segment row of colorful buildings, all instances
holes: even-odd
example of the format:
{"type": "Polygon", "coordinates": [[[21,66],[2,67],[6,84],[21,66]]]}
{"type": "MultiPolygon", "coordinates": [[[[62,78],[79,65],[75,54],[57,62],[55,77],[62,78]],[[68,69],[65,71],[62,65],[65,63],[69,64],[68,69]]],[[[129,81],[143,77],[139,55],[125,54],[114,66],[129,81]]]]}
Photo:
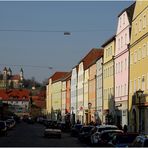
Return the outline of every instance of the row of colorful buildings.
{"type": "Polygon", "coordinates": [[[56,120],[64,120],[66,115],[70,115],[71,123],[79,120],[83,123],[88,123],[92,121],[102,124],[102,123],[128,125],[129,130],[143,132],[143,131],[148,132],[148,122],[147,118],[148,108],[148,66],[147,68],[148,60],[148,1],[136,1],[130,6],[122,11],[118,16],[118,22],[116,32],[112,37],[102,44],[100,49],[94,48],[75,65],[70,72],[56,72],[50,77],[46,88],[46,112],[49,118],[56,120]]]}

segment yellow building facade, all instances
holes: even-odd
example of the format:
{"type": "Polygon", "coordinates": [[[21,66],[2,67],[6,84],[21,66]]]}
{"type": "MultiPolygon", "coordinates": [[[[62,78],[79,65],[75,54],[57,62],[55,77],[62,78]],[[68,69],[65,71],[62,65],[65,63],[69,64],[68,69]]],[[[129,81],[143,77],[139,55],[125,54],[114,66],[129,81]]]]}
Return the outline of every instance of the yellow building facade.
{"type": "Polygon", "coordinates": [[[113,113],[113,109],[110,108],[112,103],[111,100],[113,100],[114,96],[114,61],[113,57],[115,52],[115,36],[112,37],[101,46],[104,48],[104,52],[103,67],[103,121],[104,123],[109,122],[106,120],[106,116],[110,113],[113,113]]]}
{"type": "Polygon", "coordinates": [[[136,1],[135,9],[132,22],[131,40],[130,47],[130,77],[129,104],[129,119],[130,129],[133,131],[144,132],[148,132],[148,121],[147,117],[148,111],[148,96],[147,98],[148,90],[148,40],[148,1],[136,1]],[[140,91],[144,93],[140,95],[140,91]]]}

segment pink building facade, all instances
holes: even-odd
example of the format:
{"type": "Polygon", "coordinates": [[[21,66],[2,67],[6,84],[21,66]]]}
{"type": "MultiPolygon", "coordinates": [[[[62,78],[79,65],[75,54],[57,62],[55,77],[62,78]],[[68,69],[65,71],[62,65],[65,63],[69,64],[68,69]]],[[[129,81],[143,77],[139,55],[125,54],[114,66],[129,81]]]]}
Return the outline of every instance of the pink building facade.
{"type": "Polygon", "coordinates": [[[116,42],[115,61],[115,101],[116,119],[116,124],[121,124],[123,127],[125,124],[128,125],[128,92],[129,86],[128,88],[129,80],[129,51],[130,35],[130,30],[132,18],[132,13],[128,13],[133,11],[134,8],[132,4],[131,6],[127,8],[120,13],[118,17],[118,23],[116,35],[116,42]]]}

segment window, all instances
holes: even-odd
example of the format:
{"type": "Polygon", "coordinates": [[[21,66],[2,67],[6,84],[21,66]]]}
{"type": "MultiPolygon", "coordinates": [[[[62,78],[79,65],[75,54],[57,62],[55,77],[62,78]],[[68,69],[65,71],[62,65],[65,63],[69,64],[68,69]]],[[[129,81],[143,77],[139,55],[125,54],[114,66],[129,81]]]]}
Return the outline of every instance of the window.
{"type": "Polygon", "coordinates": [[[138,90],[142,87],[140,86],[141,84],[141,79],[142,78],[138,77],[138,90]]]}
{"type": "Polygon", "coordinates": [[[116,95],[118,98],[118,87],[116,85],[116,95]]]}
{"type": "Polygon", "coordinates": [[[145,76],[143,74],[142,79],[142,90],[145,90],[145,76]]]}
{"type": "Polygon", "coordinates": [[[120,96],[120,86],[118,86],[118,96],[120,96]]]}
{"type": "Polygon", "coordinates": [[[138,25],[136,21],[135,28],[135,35],[137,35],[138,31],[138,25]]]}
{"type": "Polygon", "coordinates": [[[118,73],[120,73],[120,62],[118,62],[118,73]]]}
{"type": "Polygon", "coordinates": [[[146,13],[143,17],[143,27],[145,30],[147,22],[146,21],[146,13]]]}
{"type": "Polygon", "coordinates": [[[121,37],[121,49],[123,46],[123,37],[121,37]]]}
{"type": "Polygon", "coordinates": [[[127,45],[127,34],[125,34],[125,45],[127,45]]]}
{"type": "Polygon", "coordinates": [[[127,67],[127,59],[125,59],[125,71],[127,67]]]}
{"type": "Polygon", "coordinates": [[[120,50],[120,39],[118,39],[118,50],[120,50]]]}
{"type": "Polygon", "coordinates": [[[111,53],[110,53],[112,56],[112,46],[110,47],[111,53]]]}
{"type": "Polygon", "coordinates": [[[108,66],[108,78],[110,75],[110,68],[108,66]]]}
{"type": "Polygon", "coordinates": [[[124,86],[124,95],[126,95],[126,89],[127,91],[126,87],[126,83],[124,86]]]}
{"type": "Polygon", "coordinates": [[[137,61],[137,51],[135,51],[134,54],[134,63],[138,62],[137,61]]]}
{"type": "Polygon", "coordinates": [[[146,44],[144,44],[143,47],[143,51],[142,58],[145,58],[146,54],[146,44]]]}
{"type": "Polygon", "coordinates": [[[121,73],[123,69],[123,61],[121,61],[121,73]]]}
{"type": "Polygon", "coordinates": [[[140,18],[139,23],[139,32],[141,32],[142,28],[142,20],[140,18]]]}
{"type": "Polygon", "coordinates": [[[139,48],[138,53],[138,60],[142,59],[141,58],[141,48],[139,48]]]}

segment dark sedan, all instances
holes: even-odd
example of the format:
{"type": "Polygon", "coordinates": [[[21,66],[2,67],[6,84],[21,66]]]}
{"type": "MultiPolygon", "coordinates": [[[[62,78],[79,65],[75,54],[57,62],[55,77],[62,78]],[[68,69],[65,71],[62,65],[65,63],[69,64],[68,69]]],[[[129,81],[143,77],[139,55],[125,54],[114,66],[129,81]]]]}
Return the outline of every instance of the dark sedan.
{"type": "Polygon", "coordinates": [[[80,130],[79,137],[77,138],[81,141],[88,143],[90,140],[90,132],[94,126],[92,125],[85,125],[87,126],[83,126],[80,130]]]}

